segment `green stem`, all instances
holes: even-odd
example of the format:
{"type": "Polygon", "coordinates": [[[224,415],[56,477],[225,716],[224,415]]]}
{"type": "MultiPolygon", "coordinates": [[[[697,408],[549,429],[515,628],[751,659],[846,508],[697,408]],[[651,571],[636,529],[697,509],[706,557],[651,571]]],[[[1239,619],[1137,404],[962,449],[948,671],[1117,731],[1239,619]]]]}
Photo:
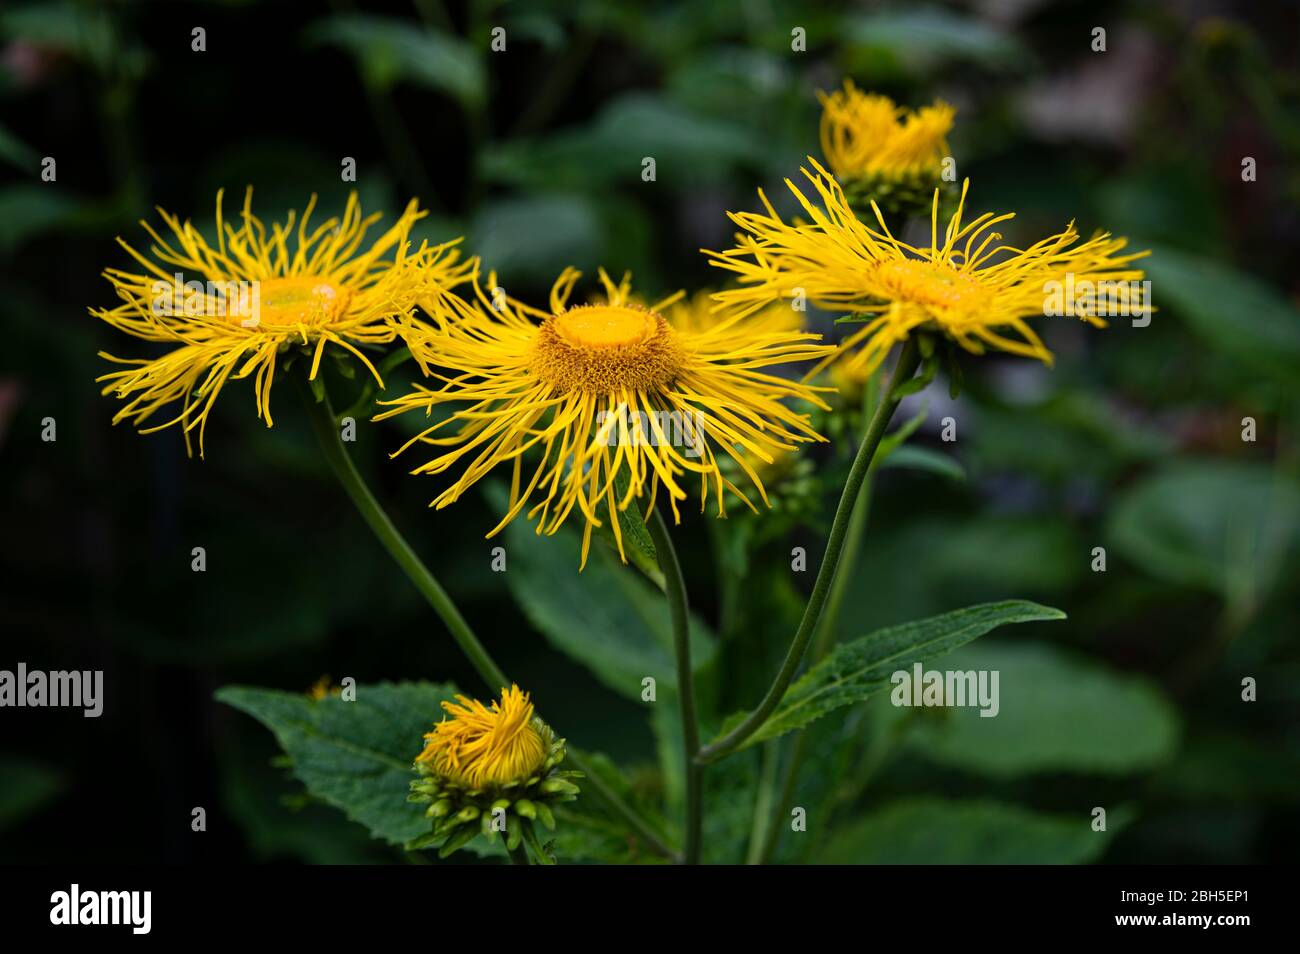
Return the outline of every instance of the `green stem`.
{"type": "MultiPolygon", "coordinates": [[[[370,491],[344,447],[330,400],[322,381],[317,380],[319,398],[304,368],[293,376],[300,389],[312,429],[333,472],[374,534],[439,616],[488,688],[494,692],[512,684],[474,633],[452,600],[401,535],[370,491]]],[[[624,819],[646,842],[653,851],[670,859],[676,859],[676,853],[663,842],[645,820],[597,775],[579,754],[569,749],[566,759],[585,776],[585,784],[617,815],[624,819]]]]}
{"type": "MultiPolygon", "coordinates": [[[[809,664],[814,665],[823,659],[832,646],[843,602],[851,583],[865,533],[871,498],[871,476],[869,471],[853,510],[841,563],[833,581],[815,638],[809,651],[809,664]]],[[[777,793],[764,809],[779,814],[788,807],[793,796],[795,780],[806,751],[807,733],[801,732],[796,735],[789,747],[788,755],[781,772],[779,784],[774,782],[777,793]]],[[[780,829],[775,819],[765,826],[755,823],[754,832],[762,837],[758,844],[751,843],[750,864],[767,864],[775,851],[780,829]]]]}
{"type": "Polygon", "coordinates": [[[676,660],[677,688],[684,742],[686,805],[684,849],[684,863],[699,864],[702,826],[702,766],[696,760],[700,745],[689,640],[689,616],[685,583],[679,560],[666,524],[657,509],[650,514],[648,527],[665,582],[665,591],[669,604],[676,660]]]}
{"type": "Polygon", "coordinates": [[[734,751],[761,727],[776,708],[797,671],[809,642],[815,631],[838,566],[852,512],[876,451],[892,416],[901,400],[899,385],[911,378],[919,365],[919,352],[915,338],[909,338],[903,346],[887,394],[876,409],[853,463],[839,502],[819,571],[802,619],[781,668],[763,699],[748,717],[725,736],[701,750],[697,760],[704,764],[717,760],[734,751]]]}
{"type": "Polygon", "coordinates": [[[302,387],[311,425],[328,463],[370,529],[446,625],[454,639],[476,671],[494,692],[507,687],[510,682],[478,639],[450,597],[401,535],[373,495],[345,449],[329,397],[321,388],[319,401],[303,373],[296,377],[302,387]]]}

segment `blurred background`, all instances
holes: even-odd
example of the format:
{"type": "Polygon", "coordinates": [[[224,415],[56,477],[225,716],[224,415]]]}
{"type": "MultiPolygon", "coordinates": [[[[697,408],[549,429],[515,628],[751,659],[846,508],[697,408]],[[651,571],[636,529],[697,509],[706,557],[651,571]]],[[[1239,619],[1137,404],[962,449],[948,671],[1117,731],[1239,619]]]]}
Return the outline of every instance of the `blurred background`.
{"type": "MultiPolygon", "coordinates": [[[[879,472],[863,549],[837,625],[843,637],[984,600],[1027,597],[1066,610],[1068,621],[1010,628],[957,653],[951,667],[1000,670],[1004,713],[994,721],[868,706],[809,735],[818,755],[796,794],[819,822],[811,838],[777,843],[781,861],[933,861],[1024,860],[1247,863],[1291,860],[1300,844],[1299,458],[1300,16],[1293,2],[659,3],[601,0],[523,3],[10,3],[0,11],[0,669],[105,669],[106,711],[0,711],[0,859],[6,861],[333,862],[410,860],[304,793],[279,762],[272,734],[211,696],[230,682],[306,692],[318,679],[476,681],[439,625],[362,525],[321,463],[291,388],[276,389],[274,430],[255,420],[251,381],[227,386],[207,430],[207,460],[188,459],[176,430],[145,437],[109,425],[117,401],[99,395],[100,350],[134,358],[152,353],[86,315],[115,300],[101,270],[130,265],[114,236],[147,246],[137,221],[158,205],[210,230],[216,189],[254,185],[257,213],[276,220],[318,191],[325,210],[342,209],[341,161],[354,157],[363,208],[395,215],[412,195],[431,210],[419,238],[464,237],[514,296],[540,303],[561,267],[629,269],[648,296],[719,281],[696,250],[730,243],[726,210],[750,209],[819,148],[817,92],[852,80],[915,107],[943,97],[959,110],[951,146],[977,211],[1017,211],[1006,240],[1023,245],[1076,220],[1083,234],[1104,227],[1154,251],[1146,265],[1158,311],[1145,329],[1117,319],[1105,332],[1060,319],[1039,324],[1058,367],[995,357],[966,363],[966,390],[952,403],[941,381],[907,407],[928,414],[911,444],[935,452],[879,472]],[[1095,806],[1109,807],[1106,838],[1080,838],[1076,828],[1095,806]],[[207,573],[190,572],[192,547],[207,549],[207,573]],[[208,832],[190,831],[194,806],[207,808],[208,832]],[[42,158],[57,160],[57,181],[40,181],[42,158]],[[957,442],[939,439],[945,416],[957,420],[957,442]],[[656,158],[657,181],[641,180],[644,156],[656,158]],[[45,417],[57,421],[57,442],[40,439],[45,417]],[[1246,677],[1257,681],[1258,701],[1241,701],[1246,677]]],[[[670,789],[643,706],[549,624],[546,599],[571,577],[568,544],[509,534],[510,573],[489,572],[494,500],[477,494],[436,515],[424,508],[440,485],[388,460],[402,425],[361,425],[353,455],[405,531],[500,658],[580,746],[609,753],[650,801],[670,789]]],[[[709,689],[721,715],[753,701],[812,581],[788,571],[792,545],[818,555],[849,447],[841,440],[796,490],[815,504],[764,527],[718,529],[687,512],[681,532],[694,608],[725,644],[709,689]]],[[[752,784],[739,785],[709,820],[717,861],[741,858],[753,813],[752,784]]],[[[604,621],[602,563],[566,605],[579,631],[604,621]]],[[[633,641],[646,621],[623,620],[610,645],[633,641]]]]}

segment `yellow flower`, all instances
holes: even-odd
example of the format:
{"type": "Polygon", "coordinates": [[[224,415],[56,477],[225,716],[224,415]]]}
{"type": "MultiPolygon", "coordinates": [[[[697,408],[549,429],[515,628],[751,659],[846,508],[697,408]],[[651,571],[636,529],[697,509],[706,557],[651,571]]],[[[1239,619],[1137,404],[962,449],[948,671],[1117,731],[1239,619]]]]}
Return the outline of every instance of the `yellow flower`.
{"type": "Polygon", "coordinates": [[[129,367],[101,376],[105,391],[128,401],[113,418],[141,425],[163,407],[180,403],[178,414],[165,422],[141,430],[144,434],[181,423],[189,452],[192,431],[198,427],[200,457],[207,417],[226,381],[253,376],[257,415],[271,425],[270,395],[279,355],[296,344],[313,350],[309,377],[315,378],[325,347],[331,343],[356,356],[383,387],[378,371],[358,347],[390,343],[396,335],[392,321],[409,313],[417,301],[437,310],[445,308],[445,291],[477,273],[475,260],[461,261],[454,242],[409,252],[409,232],[424,214],[413,199],[397,222],[363,250],[367,233],[381,215],[363,216],[355,193],[350,196],[341,220],[333,217],[309,229],[309,220],[317,199],[313,195],[295,229],[295,213],[269,229],[251,212],[252,189],[247,190],[238,230],[222,216],[222,192],[217,194],[215,247],[190,223],[158,210],[171,235],[165,238],[146,222],[141,223],[154,242],[147,257],[120,238],[118,242],[145,271],[105,270],[122,304],[110,309],[90,309],[90,314],[135,337],[175,346],[158,358],[125,360],[102,354],[109,360],[129,367]]]}
{"type": "Polygon", "coordinates": [[[526,781],[541,768],[549,753],[550,739],[544,739],[533,721],[534,708],[527,693],[512,685],[510,689],[503,689],[500,702],[493,701],[490,707],[462,695],[456,697],[459,704],[443,702],[442,707],[448,716],[425,735],[426,745],[416,761],[427,763],[436,775],[473,790],[526,781]]]}
{"type": "Polygon", "coordinates": [[[536,715],[528,694],[513,685],[489,706],[459,694],[456,703],[442,702],[446,717],[424,736],[427,745],[412,765],[416,776],[411,782],[408,801],[428,803],[424,814],[431,820],[429,831],[407,843],[408,851],[437,846],[441,857],[447,857],[481,834],[491,842],[502,832],[510,852],[523,844],[537,863],[555,864],[554,852],[540,840],[535,823],[552,832],[557,827],[553,808],[573,800],[581,793],[576,781],[583,773],[561,769],[567,755],[565,741],[536,715]]]}
{"type": "Polygon", "coordinates": [[[921,176],[937,180],[942,159],[948,154],[947,135],[952,128],[955,111],[949,104],[937,101],[914,112],[898,106],[889,97],[861,92],[847,79],[842,91],[817,94],[823,106],[820,131],[823,154],[834,173],[842,178],[853,176],[879,177],[895,180],[921,176]]]}
{"type": "Polygon", "coordinates": [[[684,474],[699,475],[702,511],[712,489],[720,516],[724,516],[724,488],[733,491],[753,509],[754,505],[718,468],[718,453],[733,457],[767,503],[765,491],[745,452],[765,460],[799,442],[821,440],[805,415],[782,403],[792,397],[823,406],[816,389],[768,372],[771,366],[823,357],[832,349],[816,344],[818,335],[753,327],[729,318],[701,331],[676,330],[661,314],[679,299],[680,293],[648,308],[633,302],[629,277],[617,285],[601,270],[605,300],[576,307],[567,304],[580,273],[567,268],[552,289],[549,313],[506,300],[441,330],[429,329],[411,348],[428,363],[452,369],[439,390],[423,387],[389,404],[380,418],[457,401],[469,404],[410,440],[401,450],[420,442],[449,449],[413,472],[439,475],[463,464],[459,478],[432,502],[438,509],[451,504],[499,463],[510,463],[513,473],[507,515],[487,536],[495,535],[533,499],[530,518],[540,514],[537,532],[554,533],[573,512],[584,522],[582,562],[587,560],[592,530],[608,519],[621,554],[625,556],[617,513],[647,495],[649,508],[662,485],[677,519],[684,474]],[[524,456],[534,450],[536,463],[525,466],[524,456]]]}
{"type": "Polygon", "coordinates": [[[932,206],[930,247],[913,247],[893,237],[876,207],[879,232],[857,219],[837,181],[812,159],[817,174],[802,170],[819,194],[823,207],[814,206],[790,180],[785,181],[811,219],[807,224],[786,224],[760,192],[767,213],[729,213],[743,231],[734,249],[709,253],[713,264],[737,274],[741,287],[715,294],[726,314],[738,319],[777,300],[802,294],[821,307],[858,314],[867,320],[842,343],[840,351],[818,365],[815,372],[833,361],[845,361],[847,374],[862,377],[874,371],[893,345],[917,331],[938,331],[973,354],[991,348],[1051,362],[1053,357],[1025,319],[1045,314],[1053,288],[1091,288],[1104,281],[1113,298],[1102,295],[1070,302],[1065,312],[1104,327],[1100,312],[1106,303],[1141,307],[1143,289],[1133,287],[1144,275],[1128,265],[1148,252],[1121,254],[1127,240],[1100,233],[1082,244],[1073,223],[1061,232],[1022,249],[999,245],[1000,234],[990,229],[1015,215],[986,213],[963,225],[966,182],[956,211],[944,230],[939,231],[937,191],[932,206]]]}

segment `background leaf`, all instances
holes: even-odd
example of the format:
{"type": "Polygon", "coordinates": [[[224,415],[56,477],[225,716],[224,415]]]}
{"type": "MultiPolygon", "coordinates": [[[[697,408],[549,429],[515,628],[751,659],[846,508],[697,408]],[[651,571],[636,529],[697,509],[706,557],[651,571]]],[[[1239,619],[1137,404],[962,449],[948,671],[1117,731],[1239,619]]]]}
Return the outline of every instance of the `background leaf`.
{"type": "Polygon", "coordinates": [[[1258,463],[1205,460],[1183,460],[1168,464],[1127,489],[1114,506],[1107,525],[1107,535],[1117,550],[1145,572],[1179,584],[1202,587],[1225,596],[1243,587],[1266,592],[1296,548],[1296,530],[1300,512],[1300,489],[1292,478],[1258,463]]]}
{"type": "Polygon", "coordinates": [[[1157,306],[1167,307],[1187,322],[1189,328],[1217,351],[1286,383],[1292,389],[1300,385],[1300,313],[1269,285],[1220,261],[1161,247],[1141,263],[1148,275],[1157,306]]]}
{"type": "MultiPolygon", "coordinates": [[[[585,570],[578,571],[581,546],[577,535],[566,528],[550,536],[536,534],[535,527],[522,517],[513,521],[504,532],[509,562],[505,580],[531,622],[556,647],[597,676],[605,685],[625,697],[640,700],[643,678],[654,677],[660,691],[675,691],[676,678],[670,621],[665,597],[608,549],[594,541],[585,570]]],[[[717,644],[703,620],[692,614],[691,623],[692,664],[697,672],[711,664],[717,644]]]]}
{"type": "Polygon", "coordinates": [[[354,56],[366,80],[383,89],[401,80],[408,80],[431,89],[449,93],[470,105],[478,104],[485,96],[485,81],[481,65],[472,47],[461,38],[404,19],[357,14],[339,14],[312,25],[307,32],[309,41],[337,45],[354,56]]]}
{"type": "Polygon", "coordinates": [[[930,798],[915,798],[896,803],[837,829],[816,861],[826,864],[1079,864],[1097,859],[1117,832],[1130,822],[1131,813],[1119,808],[1108,812],[1106,832],[1092,831],[1091,807],[1078,809],[1077,817],[1040,813],[1012,805],[988,801],[961,802],[930,798]]]}
{"type": "Polygon", "coordinates": [[[1081,657],[1042,643],[981,642],[959,649],[944,660],[944,670],[997,671],[999,680],[999,709],[995,717],[981,717],[979,708],[953,707],[932,711],[939,718],[918,720],[922,724],[909,741],[927,757],[966,771],[1003,778],[1048,771],[1068,771],[1112,774],[1148,769],[1174,756],[1178,738],[1178,718],[1174,709],[1155,687],[1140,677],[1116,674],[1081,657]]]}

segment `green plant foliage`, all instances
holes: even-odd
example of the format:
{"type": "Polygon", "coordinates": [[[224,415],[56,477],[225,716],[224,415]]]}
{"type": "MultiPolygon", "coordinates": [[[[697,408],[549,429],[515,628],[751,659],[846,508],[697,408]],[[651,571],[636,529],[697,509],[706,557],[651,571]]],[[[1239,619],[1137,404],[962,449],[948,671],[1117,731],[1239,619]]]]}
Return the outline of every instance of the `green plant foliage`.
{"type": "Polygon", "coordinates": [[[1209,347],[1273,379],[1294,393],[1300,385],[1300,312],[1265,282],[1221,262],[1168,248],[1158,248],[1145,264],[1157,304],[1165,303],[1209,347]]]}
{"type": "Polygon", "coordinates": [[[897,802],[835,830],[817,861],[827,864],[1075,864],[1096,860],[1110,842],[1133,818],[1130,810],[1118,808],[1108,812],[1105,832],[1092,831],[1091,806],[1078,808],[1077,817],[1043,813],[992,801],[955,801],[932,798],[917,798],[897,802]]]}
{"type": "Polygon", "coordinates": [[[332,44],[348,51],[356,59],[366,81],[383,90],[403,80],[453,95],[469,106],[476,106],[485,96],[485,79],[481,63],[471,47],[464,40],[425,26],[420,26],[403,19],[357,14],[338,14],[319,22],[307,30],[307,38],[313,42],[332,44]]]}
{"type": "Polygon", "coordinates": [[[255,718],[273,732],[290,760],[293,773],[314,796],[330,804],[369,829],[373,836],[399,846],[423,834],[429,828],[422,807],[405,801],[412,777],[411,764],[422,748],[422,737],[441,716],[440,703],[453,700],[457,690],[448,684],[420,683],[357,685],[355,702],[331,696],[317,701],[303,695],[274,690],[234,686],[218,690],[217,699],[255,718]]]}
{"type": "Polygon", "coordinates": [[[842,707],[863,701],[890,683],[891,674],[945,654],[1003,625],[1066,618],[1062,611],[1024,601],[1007,601],[971,607],[885,629],[838,646],[828,657],[791,685],[775,713],[752,738],[749,744],[776,737],[802,727],[842,707]]]}
{"type": "MultiPolygon", "coordinates": [[[[670,623],[662,593],[619,562],[618,555],[594,540],[586,568],[579,573],[580,542],[576,534],[565,528],[553,536],[538,535],[528,521],[516,520],[504,531],[509,563],[505,581],[532,623],[555,647],[586,668],[612,690],[631,699],[640,700],[643,678],[654,678],[660,691],[671,692],[677,684],[670,623]]],[[[697,672],[711,665],[717,643],[702,619],[692,617],[692,663],[697,672]]]]}
{"type": "Polygon", "coordinates": [[[1109,517],[1106,534],[1118,551],[1144,572],[1184,586],[1202,587],[1227,597],[1248,589],[1255,599],[1264,597],[1296,555],[1297,529],[1300,525],[1300,485],[1289,476],[1257,463],[1188,459],[1165,465],[1128,489],[1117,502],[1109,517]]]}
{"type": "Polygon", "coordinates": [[[974,706],[936,710],[937,718],[920,720],[920,730],[911,737],[912,744],[927,758],[974,773],[1003,777],[1058,771],[1099,774],[1114,774],[1149,770],[1169,760],[1177,749],[1179,718],[1169,701],[1146,679],[1111,672],[1085,659],[1044,644],[984,641],[956,650],[942,663],[944,670],[997,672],[999,705],[996,715],[984,718],[974,706]]]}

